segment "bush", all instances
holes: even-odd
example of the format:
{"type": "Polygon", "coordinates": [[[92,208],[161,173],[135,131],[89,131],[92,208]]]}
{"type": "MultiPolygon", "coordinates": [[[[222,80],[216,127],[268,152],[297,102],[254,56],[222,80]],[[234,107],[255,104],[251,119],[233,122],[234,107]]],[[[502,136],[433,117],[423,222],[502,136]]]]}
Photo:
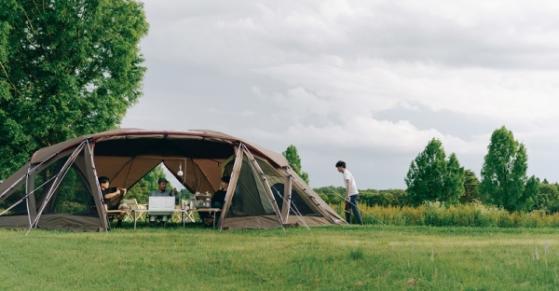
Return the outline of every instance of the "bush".
{"type": "MultiPolygon", "coordinates": [[[[492,227],[559,227],[559,213],[548,214],[544,211],[540,210],[529,212],[509,212],[501,208],[475,203],[448,206],[437,202],[432,203],[426,203],[417,207],[401,206],[378,206],[380,205],[369,206],[364,203],[360,203],[360,207],[365,224],[413,225],[446,226],[492,227]]],[[[335,207],[342,215],[343,208],[335,207]]]]}

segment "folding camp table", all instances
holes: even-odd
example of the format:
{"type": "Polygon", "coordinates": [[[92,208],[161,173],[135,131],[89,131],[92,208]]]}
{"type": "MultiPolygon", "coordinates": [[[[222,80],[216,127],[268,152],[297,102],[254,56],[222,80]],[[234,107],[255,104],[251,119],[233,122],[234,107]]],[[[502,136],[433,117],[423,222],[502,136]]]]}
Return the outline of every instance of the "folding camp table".
{"type": "MultiPolygon", "coordinates": [[[[183,209],[173,209],[173,213],[181,213],[181,222],[184,228],[187,219],[194,223],[195,220],[192,213],[196,212],[206,212],[210,214],[213,218],[213,228],[216,228],[216,222],[217,214],[221,212],[221,208],[187,208],[183,209]]],[[[132,209],[131,212],[133,217],[134,223],[134,229],[136,229],[138,216],[138,213],[149,213],[149,209],[132,209]]]]}

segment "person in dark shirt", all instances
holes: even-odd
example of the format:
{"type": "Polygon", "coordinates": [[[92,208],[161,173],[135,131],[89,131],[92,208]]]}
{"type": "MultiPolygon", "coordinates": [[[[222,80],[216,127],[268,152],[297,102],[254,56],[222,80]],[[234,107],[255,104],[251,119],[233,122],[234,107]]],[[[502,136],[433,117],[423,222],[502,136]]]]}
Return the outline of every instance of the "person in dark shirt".
{"type": "MultiPolygon", "coordinates": [[[[123,213],[129,210],[127,205],[121,204],[120,203],[127,191],[128,190],[124,188],[110,187],[110,179],[104,175],[99,178],[99,184],[102,192],[103,198],[108,210],[121,210],[123,213]]],[[[119,224],[121,223],[124,217],[124,214],[120,215],[117,215],[117,219],[119,224]]]]}
{"type": "MultiPolygon", "coordinates": [[[[211,202],[211,208],[215,208],[222,209],[224,205],[224,202],[230,178],[229,176],[225,176],[221,178],[221,184],[218,190],[212,195],[211,202]]],[[[213,216],[206,212],[200,212],[199,214],[202,221],[206,226],[211,226],[214,224],[213,220],[213,216]]],[[[216,220],[219,220],[218,214],[217,212],[216,216],[216,220]]]]}
{"type": "Polygon", "coordinates": [[[222,177],[221,182],[220,189],[213,194],[211,201],[211,207],[214,208],[223,208],[225,197],[230,179],[230,177],[229,176],[226,176],[222,177]]]}

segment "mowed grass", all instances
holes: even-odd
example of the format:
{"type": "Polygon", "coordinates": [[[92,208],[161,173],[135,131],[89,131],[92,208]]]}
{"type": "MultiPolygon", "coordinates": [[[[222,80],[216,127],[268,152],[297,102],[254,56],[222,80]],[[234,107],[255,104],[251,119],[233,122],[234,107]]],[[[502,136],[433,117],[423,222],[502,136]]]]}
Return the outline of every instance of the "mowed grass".
{"type": "Polygon", "coordinates": [[[512,229],[374,226],[348,226],[300,229],[216,232],[212,230],[187,228],[148,229],[120,229],[107,233],[78,233],[34,231],[27,235],[20,231],[0,230],[0,289],[74,290],[78,289],[191,290],[347,290],[358,289],[381,290],[504,290],[559,290],[559,231],[555,229],[512,229]]]}

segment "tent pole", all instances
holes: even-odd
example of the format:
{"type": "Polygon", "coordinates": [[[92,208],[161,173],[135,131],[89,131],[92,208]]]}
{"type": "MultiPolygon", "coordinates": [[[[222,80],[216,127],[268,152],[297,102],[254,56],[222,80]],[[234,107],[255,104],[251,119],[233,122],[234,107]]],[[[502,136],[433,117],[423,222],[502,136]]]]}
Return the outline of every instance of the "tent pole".
{"type": "Polygon", "coordinates": [[[31,189],[34,189],[34,175],[30,175],[30,167],[28,167],[25,184],[26,202],[26,204],[28,212],[28,216],[29,226],[31,226],[33,218],[34,220],[36,213],[35,195],[31,191],[31,189]]]}
{"type": "Polygon", "coordinates": [[[252,154],[244,145],[243,150],[249,159],[251,163],[253,168],[259,175],[261,180],[264,184],[265,191],[277,217],[283,229],[283,222],[282,215],[279,209],[276,201],[271,190],[271,187],[267,178],[265,174],[252,154]]]}
{"type": "Polygon", "coordinates": [[[30,189],[35,189],[35,175],[37,174],[30,172],[26,187],[27,187],[26,192],[26,193],[30,194],[28,198],[29,200],[29,204],[30,218],[33,219],[36,215],[37,205],[35,192],[30,189]]]}
{"type": "Polygon", "coordinates": [[[231,205],[232,199],[234,195],[236,190],[242,164],[243,157],[243,153],[241,148],[242,144],[238,145],[240,146],[235,146],[235,159],[229,183],[227,189],[224,201],[224,205],[220,217],[220,224],[219,229],[222,230],[223,228],[224,220],[231,205]]]}
{"type": "Polygon", "coordinates": [[[288,221],[290,210],[291,205],[292,191],[293,177],[288,172],[287,174],[287,182],[284,188],[283,200],[282,211],[283,223],[287,225],[288,221]]]}
{"type": "Polygon", "coordinates": [[[99,184],[98,177],[95,165],[94,156],[93,145],[87,141],[86,147],[84,153],[84,158],[86,167],[86,171],[91,172],[87,175],[89,180],[89,181],[92,192],[99,217],[100,221],[100,226],[101,230],[108,231],[108,224],[106,210],[103,203],[103,198],[101,189],[99,184]]]}

